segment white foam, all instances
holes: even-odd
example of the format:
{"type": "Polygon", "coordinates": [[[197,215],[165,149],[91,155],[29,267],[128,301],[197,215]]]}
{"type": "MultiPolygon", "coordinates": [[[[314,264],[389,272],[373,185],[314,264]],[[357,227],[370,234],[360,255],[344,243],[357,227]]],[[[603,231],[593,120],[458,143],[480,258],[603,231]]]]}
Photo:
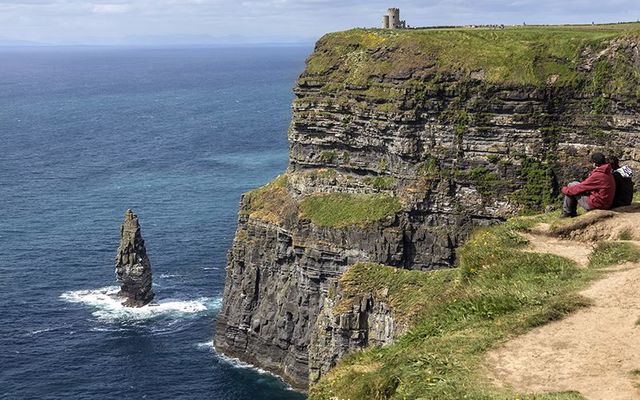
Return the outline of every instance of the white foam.
{"type": "Polygon", "coordinates": [[[91,327],[90,330],[92,332],[116,332],[125,331],[127,330],[123,328],[103,327],[91,327]]]}
{"type": "Polygon", "coordinates": [[[287,390],[295,391],[282,377],[276,374],[258,367],[249,363],[244,362],[236,358],[230,357],[217,352],[213,343],[213,340],[210,341],[196,344],[196,347],[200,348],[209,349],[215,353],[216,357],[225,363],[235,368],[242,369],[249,369],[254,371],[262,375],[269,376],[276,379],[282,383],[287,390]]]}
{"type": "Polygon", "coordinates": [[[208,349],[214,350],[213,340],[210,341],[201,343],[197,343],[196,346],[197,348],[208,349]]]}
{"type": "Polygon", "coordinates": [[[29,335],[32,336],[44,333],[46,333],[58,330],[64,327],[51,327],[53,328],[48,328],[37,330],[36,330],[29,332],[29,335]]]}
{"type": "MultiPolygon", "coordinates": [[[[246,369],[250,369],[264,375],[269,375],[274,377],[280,380],[283,380],[280,376],[258,367],[249,363],[244,362],[236,358],[226,356],[222,354],[216,352],[217,357],[221,360],[235,368],[246,369]]],[[[210,346],[214,352],[215,348],[212,342],[210,346]]]]}
{"type": "Polygon", "coordinates": [[[199,314],[218,309],[222,300],[203,297],[191,300],[166,299],[155,301],[147,305],[138,308],[126,307],[121,304],[123,300],[117,296],[119,288],[115,286],[100,288],[102,289],[71,291],[63,293],[59,298],[72,303],[82,303],[95,309],[92,314],[99,319],[107,321],[118,321],[122,320],[139,321],[162,317],[180,318],[199,314]]]}
{"type": "Polygon", "coordinates": [[[172,274],[162,274],[161,273],[160,278],[170,278],[181,277],[184,275],[172,274]]]}

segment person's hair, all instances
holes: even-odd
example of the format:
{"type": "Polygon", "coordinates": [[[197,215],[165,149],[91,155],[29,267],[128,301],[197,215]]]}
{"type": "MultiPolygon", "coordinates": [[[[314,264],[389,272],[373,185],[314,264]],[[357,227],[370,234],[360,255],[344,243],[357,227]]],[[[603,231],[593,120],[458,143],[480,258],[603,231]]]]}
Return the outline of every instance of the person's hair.
{"type": "Polygon", "coordinates": [[[592,162],[598,166],[602,165],[606,163],[606,159],[604,155],[604,154],[598,152],[591,154],[591,162],[592,162]]]}
{"type": "Polygon", "coordinates": [[[615,170],[620,168],[619,162],[619,158],[616,156],[609,156],[607,161],[608,161],[609,164],[611,164],[612,169],[615,170]]]}

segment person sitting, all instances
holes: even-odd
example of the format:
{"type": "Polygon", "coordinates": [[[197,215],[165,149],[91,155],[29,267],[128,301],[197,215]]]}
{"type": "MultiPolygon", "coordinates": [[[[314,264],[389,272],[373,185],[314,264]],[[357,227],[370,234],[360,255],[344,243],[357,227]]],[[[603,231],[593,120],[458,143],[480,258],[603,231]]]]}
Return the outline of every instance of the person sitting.
{"type": "Polygon", "coordinates": [[[615,156],[610,156],[608,160],[613,172],[612,173],[616,184],[616,188],[612,208],[629,205],[631,204],[633,199],[634,185],[632,178],[633,172],[629,166],[619,166],[619,159],[615,156]]]}
{"type": "Polygon", "coordinates": [[[579,205],[587,211],[594,209],[610,209],[613,203],[615,192],[615,181],[611,173],[611,167],[606,161],[605,156],[601,153],[596,152],[591,155],[591,162],[593,162],[595,168],[591,171],[587,179],[581,182],[573,182],[562,188],[562,192],[565,196],[564,201],[562,217],[573,217],[577,216],[577,206],[579,205]]]}

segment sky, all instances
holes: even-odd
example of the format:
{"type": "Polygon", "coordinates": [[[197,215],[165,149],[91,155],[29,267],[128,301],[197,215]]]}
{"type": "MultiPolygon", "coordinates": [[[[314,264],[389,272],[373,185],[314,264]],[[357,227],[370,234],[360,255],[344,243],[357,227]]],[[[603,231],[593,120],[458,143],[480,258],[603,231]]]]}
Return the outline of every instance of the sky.
{"type": "Polygon", "coordinates": [[[324,33],[358,27],[378,27],[381,23],[381,18],[388,7],[400,7],[402,19],[413,26],[484,24],[541,24],[634,21],[640,19],[640,0],[634,0],[446,0],[419,1],[413,0],[226,0],[0,0],[0,44],[22,41],[30,41],[49,44],[107,44],[216,43],[313,42],[324,33]]]}

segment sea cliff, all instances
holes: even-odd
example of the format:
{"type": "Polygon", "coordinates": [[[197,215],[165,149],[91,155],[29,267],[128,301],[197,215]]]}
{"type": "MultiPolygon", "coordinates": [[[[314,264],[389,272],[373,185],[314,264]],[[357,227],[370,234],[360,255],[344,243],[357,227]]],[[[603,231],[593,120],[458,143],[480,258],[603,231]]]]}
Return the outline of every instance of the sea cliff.
{"type": "Polygon", "coordinates": [[[393,307],[384,288],[352,294],[341,278],[352,265],[383,266],[422,271],[454,267],[458,258],[457,250],[474,227],[492,225],[514,215],[555,207],[560,186],[586,173],[589,153],[595,149],[619,156],[625,164],[638,168],[640,156],[635,150],[640,129],[640,24],[592,26],[421,30],[394,31],[357,29],[321,37],[296,85],[289,136],[289,169],[274,181],[242,196],[236,235],[229,253],[226,283],[214,341],[216,350],[279,374],[296,388],[305,389],[326,374],[345,354],[360,348],[390,344],[410,328],[409,320],[393,307]]]}

